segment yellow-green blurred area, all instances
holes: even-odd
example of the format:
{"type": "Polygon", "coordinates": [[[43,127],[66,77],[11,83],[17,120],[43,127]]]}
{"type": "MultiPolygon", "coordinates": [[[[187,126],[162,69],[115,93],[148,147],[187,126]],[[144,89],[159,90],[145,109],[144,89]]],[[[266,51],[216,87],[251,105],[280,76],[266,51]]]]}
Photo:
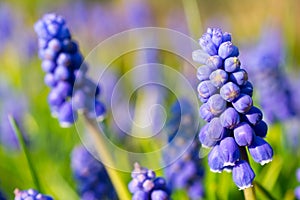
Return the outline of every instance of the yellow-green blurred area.
{"type": "MultiPolygon", "coordinates": [[[[59,1],[47,0],[43,1],[37,0],[0,0],[0,85],[9,89],[5,94],[0,91],[0,105],[14,93],[20,94],[26,98],[26,110],[24,114],[22,123],[30,144],[29,148],[44,192],[51,195],[58,200],[74,200],[79,199],[70,167],[70,153],[75,146],[81,143],[75,127],[64,129],[60,127],[57,119],[52,117],[47,101],[47,97],[50,90],[44,83],[44,73],[41,68],[41,62],[38,57],[37,38],[33,28],[36,21],[42,17],[45,13],[54,12],[65,17],[67,25],[71,31],[72,36],[78,43],[83,56],[88,55],[93,48],[101,42],[115,34],[129,29],[147,26],[169,28],[183,33],[197,41],[208,27],[220,27],[225,31],[232,33],[233,43],[238,46],[255,44],[266,27],[275,27],[281,30],[285,56],[285,61],[283,67],[289,74],[299,74],[300,52],[300,0],[196,0],[151,0],[95,1],[65,0],[59,1]],[[134,13],[141,2],[146,7],[146,11],[134,13]]],[[[273,162],[263,167],[251,161],[253,167],[256,174],[256,181],[278,199],[294,199],[293,190],[298,184],[295,177],[295,169],[300,166],[300,148],[293,149],[289,148],[282,124],[278,122],[270,126],[267,139],[274,149],[274,157],[273,162]]],[[[8,199],[13,199],[13,192],[15,188],[26,189],[34,187],[32,179],[23,153],[18,150],[11,150],[1,145],[0,152],[0,188],[7,195],[8,199]]],[[[216,174],[210,172],[207,163],[207,156],[203,162],[205,166],[205,178],[203,182],[206,194],[205,199],[240,199],[244,196],[233,183],[231,175],[226,173],[216,174]]],[[[186,70],[187,62],[169,52],[159,51],[160,63],[170,66],[186,75],[193,84],[196,78],[196,69],[186,70]]],[[[120,77],[134,66],[138,52],[132,52],[115,60],[112,64],[112,70],[116,79],[120,77]]],[[[153,147],[164,145],[159,142],[135,139],[131,144],[129,139],[120,140],[117,136],[108,136],[120,147],[125,144],[130,144],[129,149],[135,151],[151,151],[153,147]]],[[[124,97],[129,95],[134,106],[144,99],[136,94],[127,94],[125,90],[133,85],[128,81],[124,87],[124,97]]],[[[169,91],[163,101],[167,111],[176,97],[169,91]]],[[[187,199],[185,191],[176,191],[173,199],[187,199]]],[[[257,189],[258,199],[268,199],[261,190],[257,189]]],[[[110,125],[112,115],[108,112],[105,124],[110,125]]],[[[129,182],[130,176],[124,172],[123,177],[125,184],[129,182]]],[[[119,161],[130,167],[130,162],[123,158],[119,161]]],[[[161,162],[159,157],[155,161],[149,160],[144,162],[161,162]]],[[[19,104],[20,99],[14,99],[15,104],[19,104]]],[[[84,129],[84,125],[80,124],[78,129],[84,129]]],[[[109,131],[114,132],[114,127],[109,127],[109,131]]],[[[89,66],[91,71],[96,66],[89,66]]],[[[104,53],[109,54],[110,48],[104,53]]],[[[158,174],[163,175],[162,169],[158,174]]]]}

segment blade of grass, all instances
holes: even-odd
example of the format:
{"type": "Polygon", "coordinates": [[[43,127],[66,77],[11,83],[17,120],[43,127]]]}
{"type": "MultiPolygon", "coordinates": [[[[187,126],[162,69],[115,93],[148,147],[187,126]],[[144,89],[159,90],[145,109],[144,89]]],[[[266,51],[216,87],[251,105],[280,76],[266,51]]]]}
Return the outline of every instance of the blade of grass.
{"type": "Polygon", "coordinates": [[[43,192],[41,188],[41,186],[35,169],[33,163],[28,149],[25,143],[24,137],[23,136],[15,120],[12,115],[9,114],[8,117],[10,123],[18,139],[20,147],[25,156],[31,174],[35,187],[38,191],[43,192]]]}
{"type": "MultiPolygon", "coordinates": [[[[85,121],[90,134],[92,139],[93,139],[94,145],[98,154],[100,158],[103,162],[104,163],[112,165],[113,161],[113,160],[110,153],[106,143],[105,142],[103,134],[97,127],[97,122],[94,121],[87,117],[85,117],[85,121]]],[[[122,182],[120,174],[114,169],[106,165],[104,165],[105,169],[106,169],[111,180],[119,197],[119,199],[125,200],[129,200],[131,199],[126,185],[122,182]]]]}
{"type": "Polygon", "coordinates": [[[277,199],[273,197],[272,194],[259,183],[258,182],[254,182],[254,185],[258,187],[255,187],[262,193],[266,196],[264,197],[266,197],[270,200],[275,200],[277,199]]]}
{"type": "Polygon", "coordinates": [[[198,38],[203,31],[203,29],[200,14],[197,2],[196,0],[182,0],[184,11],[188,27],[190,34],[193,38],[198,38]]]}

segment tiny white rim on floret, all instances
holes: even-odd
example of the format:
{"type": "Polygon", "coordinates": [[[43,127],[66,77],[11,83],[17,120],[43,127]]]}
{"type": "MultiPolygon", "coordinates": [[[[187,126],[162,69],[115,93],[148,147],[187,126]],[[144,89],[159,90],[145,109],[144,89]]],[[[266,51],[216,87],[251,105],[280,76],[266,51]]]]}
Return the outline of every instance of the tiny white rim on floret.
{"type": "Polygon", "coordinates": [[[272,157],[271,159],[263,160],[260,162],[259,162],[262,166],[272,161],[272,157]]]}
{"type": "Polygon", "coordinates": [[[232,162],[224,162],[223,166],[225,167],[230,166],[235,166],[235,161],[234,163],[232,162]]]}
{"type": "Polygon", "coordinates": [[[211,172],[216,173],[221,173],[222,171],[223,170],[218,170],[210,169],[211,172]]]}
{"type": "Polygon", "coordinates": [[[254,186],[252,184],[248,184],[248,185],[240,187],[239,186],[239,190],[243,190],[254,186]]]}
{"type": "Polygon", "coordinates": [[[211,149],[212,147],[207,146],[203,144],[201,144],[201,148],[202,147],[206,149],[211,149]]]}

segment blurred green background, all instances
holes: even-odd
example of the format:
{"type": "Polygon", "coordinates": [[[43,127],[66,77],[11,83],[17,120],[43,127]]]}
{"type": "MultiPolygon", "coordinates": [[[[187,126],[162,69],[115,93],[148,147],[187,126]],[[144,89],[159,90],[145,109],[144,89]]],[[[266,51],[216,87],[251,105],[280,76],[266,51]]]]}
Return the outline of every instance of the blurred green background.
{"type": "MultiPolygon", "coordinates": [[[[21,122],[30,144],[29,148],[44,192],[59,200],[78,199],[75,185],[70,168],[70,153],[74,146],[81,142],[74,127],[66,129],[60,128],[58,121],[51,116],[47,101],[49,90],[43,83],[44,73],[40,66],[41,62],[37,55],[37,39],[32,26],[44,13],[55,12],[65,17],[70,28],[73,38],[79,43],[83,55],[87,55],[94,46],[114,34],[140,25],[164,27],[174,29],[188,35],[197,40],[208,27],[222,27],[224,31],[232,33],[234,43],[238,46],[257,42],[263,28],[275,26],[282,30],[285,52],[285,61],[284,68],[290,74],[298,74],[300,58],[300,28],[299,24],[300,12],[300,0],[247,0],[243,1],[235,0],[216,0],[212,1],[204,0],[182,0],[146,1],[149,8],[150,17],[142,22],[131,22],[128,18],[127,5],[136,3],[136,1],[61,1],[17,0],[5,1],[1,0],[0,5],[0,30],[3,26],[0,35],[0,85],[8,89],[8,92],[0,93],[2,101],[12,98],[14,93],[19,94],[25,98],[26,109],[21,122]]],[[[263,167],[253,163],[252,164],[257,175],[256,180],[275,196],[279,199],[293,199],[293,190],[297,185],[295,174],[296,167],[300,167],[300,148],[294,149],[289,148],[281,122],[270,126],[267,139],[274,148],[275,154],[273,162],[263,167]]],[[[1,145],[0,150],[0,187],[10,199],[13,199],[13,192],[15,188],[25,189],[33,187],[33,182],[23,153],[17,150],[13,150],[1,145]]],[[[206,190],[206,199],[242,199],[242,192],[238,190],[232,181],[230,173],[214,174],[210,172],[208,166],[204,166],[207,170],[204,183],[206,190]]],[[[128,55],[114,63],[114,71],[118,77],[130,69],[135,55],[128,55]]],[[[184,62],[174,56],[161,52],[162,62],[167,65],[171,65],[179,71],[183,71],[184,62]]],[[[170,95],[164,102],[167,110],[175,97],[170,95]]],[[[178,192],[174,195],[174,199],[181,199],[184,195],[178,192]]],[[[258,190],[258,200],[267,198],[258,190]]],[[[128,182],[130,177],[124,173],[124,181],[128,182]]],[[[13,102],[19,104],[22,99],[14,98],[13,102]]],[[[121,146],[125,144],[119,141],[121,146]]]]}

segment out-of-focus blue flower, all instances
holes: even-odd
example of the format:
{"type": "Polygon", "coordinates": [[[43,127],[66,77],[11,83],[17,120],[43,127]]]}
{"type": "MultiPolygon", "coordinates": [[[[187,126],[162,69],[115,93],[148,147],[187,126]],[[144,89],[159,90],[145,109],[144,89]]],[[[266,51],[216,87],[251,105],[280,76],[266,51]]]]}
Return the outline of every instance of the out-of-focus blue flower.
{"type": "Polygon", "coordinates": [[[125,4],[125,9],[128,22],[128,25],[132,28],[139,28],[143,27],[150,26],[153,24],[154,19],[151,12],[151,8],[147,1],[132,0],[125,4]]]}
{"type": "Polygon", "coordinates": [[[15,196],[14,200],[29,200],[27,199],[34,200],[53,200],[53,198],[47,195],[44,195],[33,189],[24,190],[22,191],[18,189],[14,189],[16,190],[14,192],[15,196]]]}
{"type": "Polygon", "coordinates": [[[129,191],[133,194],[132,199],[135,200],[169,200],[170,198],[170,192],[168,188],[167,189],[167,184],[164,178],[160,177],[156,177],[156,176],[155,172],[146,168],[142,167],[137,163],[134,164],[134,169],[131,174],[132,180],[130,181],[128,185],[129,191]]]}
{"type": "Polygon", "coordinates": [[[199,99],[204,103],[200,108],[200,116],[209,123],[203,126],[199,134],[199,140],[203,143],[202,147],[210,147],[212,148],[208,156],[208,163],[212,172],[233,171],[233,180],[240,189],[244,189],[251,186],[255,175],[248,162],[242,160],[240,148],[244,146],[248,148],[255,162],[263,164],[272,161],[273,151],[270,145],[260,137],[265,137],[267,132],[267,125],[262,119],[262,113],[258,108],[253,106],[253,102],[252,98],[253,90],[252,84],[248,80],[248,74],[246,70],[241,67],[241,63],[239,59],[239,49],[231,42],[231,34],[227,33],[222,33],[221,29],[208,28],[206,33],[199,39],[199,43],[203,51],[197,50],[193,52],[193,60],[203,64],[197,71],[197,76],[200,81],[198,88],[199,99]]]}
{"type": "MultiPolygon", "coordinates": [[[[204,189],[202,183],[204,172],[201,159],[199,157],[198,153],[200,145],[199,141],[195,140],[185,151],[181,157],[176,160],[169,166],[165,168],[166,179],[171,190],[182,189],[186,189],[190,199],[198,199],[204,197],[204,189]]],[[[180,141],[181,145],[187,142],[185,137],[193,137],[197,133],[195,129],[195,119],[196,117],[192,106],[190,102],[186,99],[181,99],[180,101],[176,101],[172,106],[170,115],[171,115],[166,127],[167,132],[169,136],[169,142],[172,142],[173,139],[180,141]]],[[[168,145],[169,152],[164,155],[165,160],[171,156],[172,152],[176,152],[176,148],[180,148],[176,144],[170,143],[168,145]]]]}
{"type": "Polygon", "coordinates": [[[25,130],[24,129],[24,117],[26,113],[27,107],[26,99],[24,95],[15,91],[11,91],[14,89],[7,84],[3,83],[2,83],[0,87],[0,94],[1,98],[0,107],[0,117],[1,121],[0,128],[0,140],[1,144],[5,146],[7,149],[14,150],[19,149],[19,144],[16,133],[14,131],[9,121],[8,116],[8,115],[12,115],[16,122],[22,133],[26,143],[28,144],[28,137],[25,130]]]}
{"type": "Polygon", "coordinates": [[[2,2],[1,4],[0,2],[0,41],[1,45],[0,50],[2,51],[8,41],[13,35],[13,29],[15,25],[14,22],[14,16],[13,11],[9,5],[2,2]]]}
{"type": "Polygon", "coordinates": [[[291,87],[288,82],[288,79],[283,68],[284,48],[283,39],[279,30],[279,29],[270,28],[268,29],[264,29],[257,44],[248,50],[246,50],[242,59],[247,65],[245,66],[250,75],[250,78],[257,89],[258,100],[264,112],[266,119],[271,123],[278,121],[284,121],[294,116],[295,112],[292,102],[292,94],[291,87]]]}
{"type": "Polygon", "coordinates": [[[45,78],[45,82],[51,89],[48,100],[52,113],[52,115],[58,117],[61,127],[67,127],[73,124],[77,118],[77,110],[79,110],[86,113],[88,117],[95,118],[99,120],[102,120],[105,113],[105,108],[97,99],[100,92],[99,85],[90,80],[86,75],[87,69],[86,63],[83,63],[83,58],[76,42],[72,40],[70,32],[63,17],[52,13],[46,15],[36,23],[34,27],[39,39],[39,55],[42,60],[42,68],[47,74],[45,78]],[[80,90],[84,92],[84,95],[79,96],[82,98],[76,98],[74,102],[74,106],[71,105],[72,101],[72,92],[75,93],[80,90]],[[80,104],[79,108],[75,106],[80,104]]]}
{"type": "Polygon", "coordinates": [[[116,194],[111,182],[105,169],[102,163],[96,159],[82,146],[78,146],[73,149],[71,157],[71,166],[75,180],[76,180],[77,184],[78,191],[82,200],[86,200],[107,199],[105,198],[112,199],[116,199],[116,194]]]}

